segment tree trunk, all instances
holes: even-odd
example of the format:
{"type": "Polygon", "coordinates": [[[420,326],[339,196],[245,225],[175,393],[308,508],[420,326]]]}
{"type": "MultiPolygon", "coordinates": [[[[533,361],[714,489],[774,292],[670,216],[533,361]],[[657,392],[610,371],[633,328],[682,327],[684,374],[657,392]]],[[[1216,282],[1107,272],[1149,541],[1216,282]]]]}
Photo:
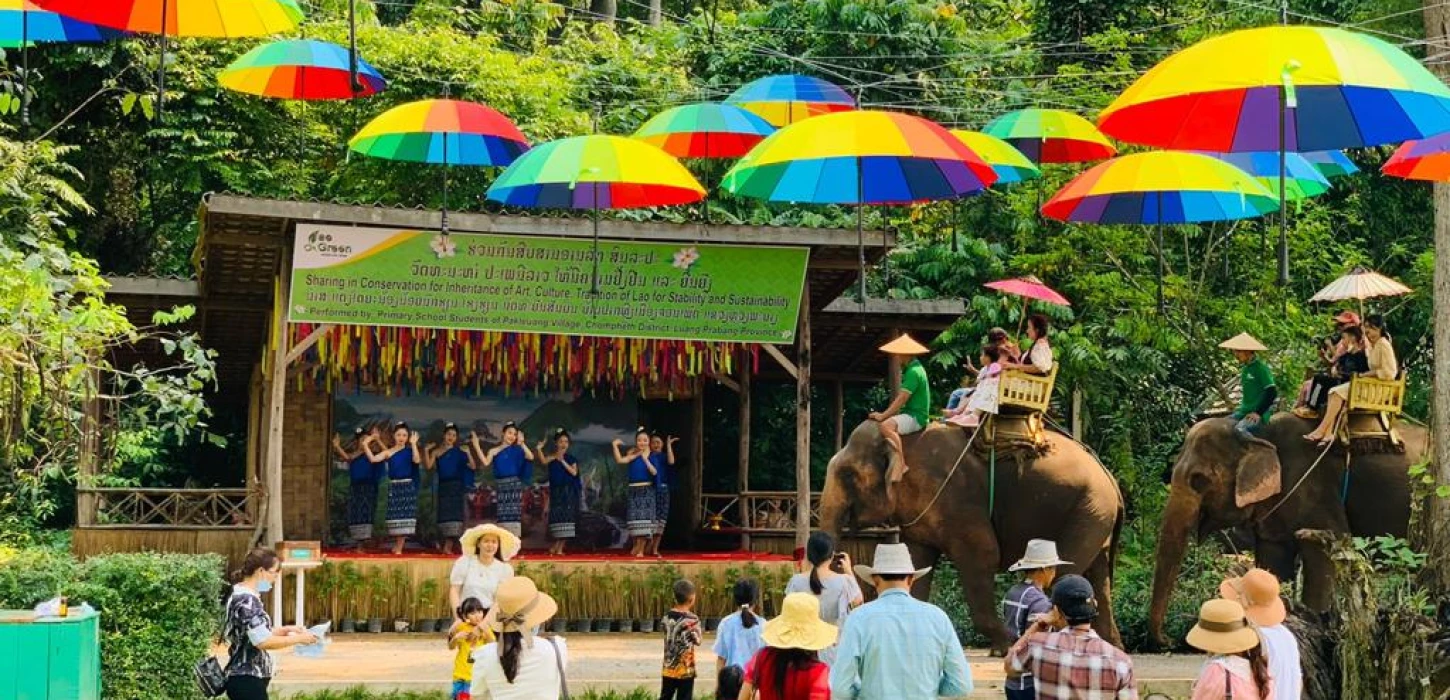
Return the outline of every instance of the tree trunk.
{"type": "Polygon", "coordinates": [[[662,14],[662,0],[650,0],[649,5],[649,22],[650,26],[657,27],[661,24],[662,14]]]}
{"type": "MultiPolygon", "coordinates": [[[[1434,233],[1433,317],[1434,321],[1432,415],[1433,468],[1437,487],[1450,485],[1450,185],[1439,183],[1434,185],[1435,228],[1434,233]]],[[[1427,568],[1424,581],[1440,600],[1450,599],[1450,498],[1431,498],[1428,515],[1427,568]]],[[[1424,0],[1424,23],[1427,43],[1426,54],[1432,57],[1429,67],[1436,76],[1443,80],[1450,78],[1450,64],[1444,56],[1450,43],[1450,6],[1441,0],[1424,0]]]]}
{"type": "Polygon", "coordinates": [[[615,20],[617,12],[617,0],[591,0],[590,7],[590,11],[596,20],[607,22],[612,24],[615,20]]]}

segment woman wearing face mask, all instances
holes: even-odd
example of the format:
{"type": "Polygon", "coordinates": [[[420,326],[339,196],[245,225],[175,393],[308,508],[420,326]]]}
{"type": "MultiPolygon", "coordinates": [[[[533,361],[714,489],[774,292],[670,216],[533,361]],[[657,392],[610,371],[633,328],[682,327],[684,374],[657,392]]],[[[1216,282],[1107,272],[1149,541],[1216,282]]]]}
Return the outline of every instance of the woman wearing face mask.
{"type": "Polygon", "coordinates": [[[407,423],[399,422],[393,427],[391,445],[384,450],[378,440],[363,443],[369,459],[375,463],[385,463],[389,485],[387,497],[386,520],[387,534],[396,539],[392,552],[397,555],[402,553],[406,538],[416,533],[417,503],[419,480],[419,466],[422,460],[421,453],[417,446],[418,434],[409,430],[407,423]]]}
{"type": "Polygon", "coordinates": [[[443,553],[450,554],[453,544],[463,531],[465,504],[466,474],[476,469],[474,453],[460,445],[458,428],[455,424],[449,423],[445,425],[442,446],[430,443],[425,451],[427,468],[436,470],[438,490],[437,499],[437,519],[443,553]]]}
{"type": "Polygon", "coordinates": [[[502,442],[485,452],[480,448],[476,433],[470,437],[473,446],[482,456],[482,465],[492,466],[495,486],[498,525],[518,537],[522,537],[522,516],[524,483],[532,482],[532,471],[529,464],[534,457],[517,425],[511,421],[504,424],[501,433],[502,442]]]}
{"type": "Polygon", "coordinates": [[[274,672],[274,664],[268,652],[302,644],[314,644],[318,639],[304,628],[294,626],[273,627],[259,594],[268,593],[281,575],[280,559],[271,549],[259,548],[251,551],[234,574],[235,583],[226,605],[226,615],[223,634],[229,649],[229,659],[225,669],[227,697],[231,700],[267,700],[268,686],[274,672]]]}

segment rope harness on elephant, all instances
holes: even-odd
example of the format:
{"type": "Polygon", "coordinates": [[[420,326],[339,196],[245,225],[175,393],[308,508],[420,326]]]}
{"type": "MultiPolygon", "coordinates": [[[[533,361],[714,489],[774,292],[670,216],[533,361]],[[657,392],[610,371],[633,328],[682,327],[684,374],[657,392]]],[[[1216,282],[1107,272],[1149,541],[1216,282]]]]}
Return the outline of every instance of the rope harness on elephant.
{"type": "MultiPolygon", "coordinates": [[[[984,423],[979,423],[956,460],[953,466],[941,483],[932,498],[922,511],[909,522],[900,526],[901,530],[914,526],[931,510],[957,472],[966,455],[970,450],[973,443],[982,429],[984,423]]],[[[989,519],[992,498],[991,490],[994,486],[994,473],[989,482],[989,519]]],[[[992,471],[995,472],[995,447],[992,452],[992,471]]]]}
{"type": "MultiPolygon", "coordinates": [[[[1257,520],[1265,520],[1280,508],[1302,485],[1315,470],[1332,448],[1333,444],[1326,444],[1316,459],[1288,492],[1271,508],[1257,520]]],[[[1350,452],[1346,451],[1345,469],[1347,474],[1349,468],[1350,452]]],[[[1347,478],[1344,485],[1347,489],[1347,478]]]]}

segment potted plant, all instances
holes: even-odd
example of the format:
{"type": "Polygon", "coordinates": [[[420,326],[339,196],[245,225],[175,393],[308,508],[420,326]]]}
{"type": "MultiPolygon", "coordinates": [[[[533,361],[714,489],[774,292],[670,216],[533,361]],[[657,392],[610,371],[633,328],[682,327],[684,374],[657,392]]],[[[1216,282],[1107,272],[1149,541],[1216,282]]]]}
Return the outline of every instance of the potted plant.
{"type": "Polygon", "coordinates": [[[339,601],[336,610],[340,618],[337,625],[339,632],[351,633],[357,630],[356,618],[360,604],[357,597],[361,592],[361,577],[355,565],[350,562],[345,562],[336,569],[335,582],[336,594],[339,601]]]}
{"type": "Polygon", "coordinates": [[[390,573],[388,579],[388,586],[392,595],[393,631],[397,633],[406,633],[412,624],[408,618],[411,611],[412,589],[412,584],[405,570],[401,568],[395,568],[390,573]]]}
{"type": "Polygon", "coordinates": [[[592,631],[604,633],[610,632],[617,620],[618,597],[611,581],[611,576],[603,570],[589,574],[590,583],[589,590],[596,611],[592,631]]]}
{"type": "Polygon", "coordinates": [[[414,610],[416,622],[415,631],[422,633],[432,633],[437,632],[441,621],[436,618],[425,617],[437,608],[437,600],[440,594],[441,584],[437,579],[428,579],[419,584],[416,596],[414,600],[414,610]]]}
{"type": "Polygon", "coordinates": [[[718,579],[712,570],[702,567],[696,582],[697,600],[699,604],[697,608],[697,613],[702,619],[705,632],[714,632],[720,623],[718,600],[721,593],[718,579]]]}
{"type": "Polygon", "coordinates": [[[547,587],[549,594],[554,597],[559,606],[558,613],[549,621],[549,631],[555,634],[562,634],[568,631],[569,616],[573,613],[572,603],[569,599],[567,590],[570,584],[570,574],[562,573],[550,564],[542,566],[541,577],[547,587]]]}
{"type": "Polygon", "coordinates": [[[374,634],[381,633],[383,629],[383,618],[390,591],[390,584],[386,575],[379,569],[373,568],[366,578],[367,594],[369,607],[368,614],[367,631],[374,634]]]}
{"type": "Polygon", "coordinates": [[[325,562],[310,575],[312,585],[310,592],[314,598],[309,607],[323,607],[323,618],[333,622],[333,628],[337,627],[337,597],[336,593],[337,577],[336,565],[329,562],[325,562]]]}

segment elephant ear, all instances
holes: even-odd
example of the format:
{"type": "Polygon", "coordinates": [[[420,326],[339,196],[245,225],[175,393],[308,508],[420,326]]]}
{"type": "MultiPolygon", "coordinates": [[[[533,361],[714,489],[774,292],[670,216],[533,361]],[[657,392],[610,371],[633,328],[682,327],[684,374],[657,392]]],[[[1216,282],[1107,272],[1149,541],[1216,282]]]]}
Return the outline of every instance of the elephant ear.
{"type": "Polygon", "coordinates": [[[1276,447],[1270,442],[1260,439],[1254,439],[1247,445],[1243,454],[1238,463],[1235,485],[1236,505],[1242,508],[1262,501],[1281,492],[1281,466],[1276,447]]]}

